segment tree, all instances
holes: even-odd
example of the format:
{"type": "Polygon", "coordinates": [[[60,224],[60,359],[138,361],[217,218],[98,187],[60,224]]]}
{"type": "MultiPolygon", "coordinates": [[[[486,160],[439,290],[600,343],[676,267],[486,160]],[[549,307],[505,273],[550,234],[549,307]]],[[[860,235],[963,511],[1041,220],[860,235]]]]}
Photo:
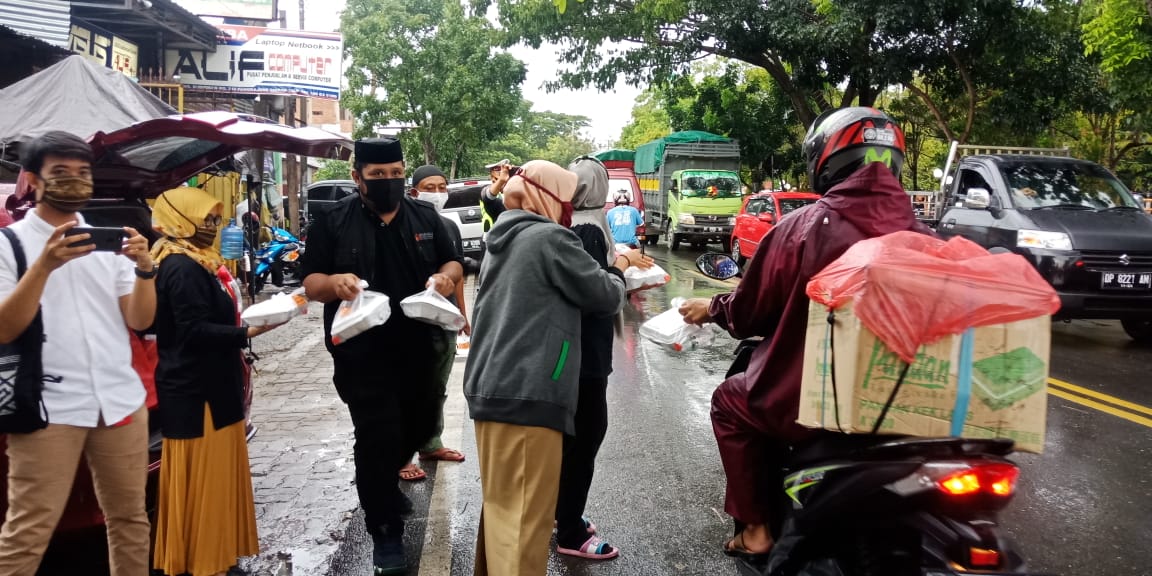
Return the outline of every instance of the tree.
{"type": "Polygon", "coordinates": [[[358,119],[357,136],[371,135],[380,126],[402,127],[406,153],[418,151],[425,164],[445,163],[452,178],[478,148],[507,134],[521,98],[520,86],[527,75],[525,65],[507,53],[495,49],[497,34],[485,18],[467,14],[459,3],[449,0],[349,0],[341,19],[349,68],[346,74],[350,88],[344,92],[343,103],[358,119]]]}
{"type": "Polygon", "coordinates": [[[776,178],[781,174],[793,174],[804,171],[799,145],[804,133],[796,121],[789,102],[764,70],[733,61],[724,61],[695,66],[692,74],[675,78],[665,92],[667,112],[674,130],[703,130],[737,139],[740,144],[743,161],[749,167],[754,179],[776,178]]]}
{"type": "Polygon", "coordinates": [[[623,128],[617,145],[622,148],[629,149],[634,149],[643,144],[666,136],[672,132],[671,122],[668,112],[664,106],[664,95],[654,87],[649,87],[638,96],[632,110],[632,121],[623,128]]]}
{"type": "Polygon", "coordinates": [[[343,180],[351,178],[351,164],[346,161],[331,159],[325,159],[322,164],[315,174],[314,181],[333,180],[343,180]]]}
{"type": "Polygon", "coordinates": [[[594,145],[580,133],[590,126],[590,119],[583,116],[546,111],[536,111],[532,109],[532,103],[523,99],[517,108],[511,131],[504,137],[486,146],[478,156],[484,165],[506,159],[517,165],[535,159],[546,159],[564,166],[577,156],[591,152],[594,145]]]}
{"type": "MultiPolygon", "coordinates": [[[[556,85],[608,89],[621,77],[634,84],[663,83],[688,71],[691,63],[705,56],[722,56],[765,69],[792,107],[799,124],[809,126],[818,113],[838,105],[872,105],[887,86],[911,83],[917,77],[941,72],[940,80],[950,79],[953,93],[958,86],[972,94],[981,82],[1000,78],[990,73],[978,78],[970,73],[981,65],[984,45],[995,37],[1006,47],[1014,38],[1022,53],[1029,47],[997,27],[1022,22],[1021,14],[1043,11],[1036,0],[730,0],[720,3],[703,3],[684,0],[590,0],[566,5],[566,13],[559,13],[551,0],[473,0],[482,8],[493,2],[499,7],[500,21],[509,34],[506,43],[524,42],[535,47],[548,40],[563,45],[562,61],[572,66],[558,77],[556,85]],[[601,49],[606,42],[622,44],[622,48],[601,49]]],[[[1019,35],[1019,27],[1008,28],[1019,35]]]]}

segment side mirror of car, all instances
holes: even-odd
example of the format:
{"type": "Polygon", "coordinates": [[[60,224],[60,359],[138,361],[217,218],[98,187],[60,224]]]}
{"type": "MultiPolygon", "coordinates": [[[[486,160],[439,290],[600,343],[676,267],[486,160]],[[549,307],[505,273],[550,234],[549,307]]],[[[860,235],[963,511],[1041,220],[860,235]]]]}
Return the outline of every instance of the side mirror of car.
{"type": "Polygon", "coordinates": [[[771,224],[775,223],[775,218],[773,214],[769,212],[762,212],[757,215],[759,221],[771,224]]]}
{"type": "Polygon", "coordinates": [[[718,280],[727,280],[735,277],[740,274],[740,269],[738,264],[729,255],[718,253],[705,253],[696,260],[696,266],[701,273],[710,278],[718,280]]]}
{"type": "Polygon", "coordinates": [[[967,190],[964,206],[965,208],[977,210],[984,210],[988,209],[991,203],[991,194],[987,189],[981,188],[971,188],[967,190]]]}

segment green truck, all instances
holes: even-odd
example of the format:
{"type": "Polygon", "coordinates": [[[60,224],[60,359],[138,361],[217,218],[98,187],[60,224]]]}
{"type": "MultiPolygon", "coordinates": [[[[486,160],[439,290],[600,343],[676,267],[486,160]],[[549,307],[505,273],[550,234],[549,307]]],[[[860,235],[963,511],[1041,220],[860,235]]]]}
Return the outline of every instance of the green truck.
{"type": "Polygon", "coordinates": [[[684,242],[699,246],[719,242],[728,253],[736,217],[742,205],[742,184],[739,175],[741,161],[738,141],[729,138],[701,131],[678,132],[638,147],[635,153],[635,171],[644,197],[646,236],[649,245],[656,244],[661,234],[666,234],[673,250],[684,242]]]}

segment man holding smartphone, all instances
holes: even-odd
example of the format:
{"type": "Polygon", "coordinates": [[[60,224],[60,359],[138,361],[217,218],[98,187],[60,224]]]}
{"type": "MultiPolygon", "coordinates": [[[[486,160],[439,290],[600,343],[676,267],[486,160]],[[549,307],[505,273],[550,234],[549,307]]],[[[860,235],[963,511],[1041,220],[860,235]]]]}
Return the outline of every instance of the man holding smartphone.
{"type": "Polygon", "coordinates": [[[82,138],[54,130],[22,146],[22,163],[36,192],[36,209],[10,227],[16,233],[28,264],[26,274],[18,278],[13,244],[0,240],[0,342],[13,342],[30,326],[39,308],[43,311],[43,399],[48,415],[48,426],[33,433],[8,435],[8,511],[0,536],[0,575],[34,575],[68,500],[81,455],[86,456],[101,509],[106,516],[111,576],[147,576],[150,529],[145,503],[148,456],[148,418],[143,384],[133,368],[129,331],[150,328],[156,311],[155,270],[146,239],[132,228],[124,228],[119,253],[99,250],[91,233],[66,234],[86,224],[80,213],[92,196],[91,148],[82,138]]]}

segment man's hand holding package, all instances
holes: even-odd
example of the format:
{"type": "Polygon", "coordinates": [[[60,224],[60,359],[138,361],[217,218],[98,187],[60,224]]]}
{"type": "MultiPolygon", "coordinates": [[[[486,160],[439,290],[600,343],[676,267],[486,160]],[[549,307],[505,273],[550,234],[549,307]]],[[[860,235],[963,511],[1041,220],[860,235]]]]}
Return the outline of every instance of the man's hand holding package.
{"type": "Polygon", "coordinates": [[[702,325],[712,321],[709,311],[711,300],[704,298],[693,298],[685,301],[678,310],[684,318],[685,323],[697,325],[702,325]]]}
{"type": "Polygon", "coordinates": [[[434,289],[438,293],[446,298],[453,296],[455,292],[455,282],[445,274],[441,273],[437,273],[432,275],[427,282],[426,287],[434,289]]]}
{"type": "Polygon", "coordinates": [[[360,292],[359,284],[360,280],[355,274],[337,274],[329,277],[329,281],[334,292],[339,299],[346,301],[353,300],[360,292]]]}

